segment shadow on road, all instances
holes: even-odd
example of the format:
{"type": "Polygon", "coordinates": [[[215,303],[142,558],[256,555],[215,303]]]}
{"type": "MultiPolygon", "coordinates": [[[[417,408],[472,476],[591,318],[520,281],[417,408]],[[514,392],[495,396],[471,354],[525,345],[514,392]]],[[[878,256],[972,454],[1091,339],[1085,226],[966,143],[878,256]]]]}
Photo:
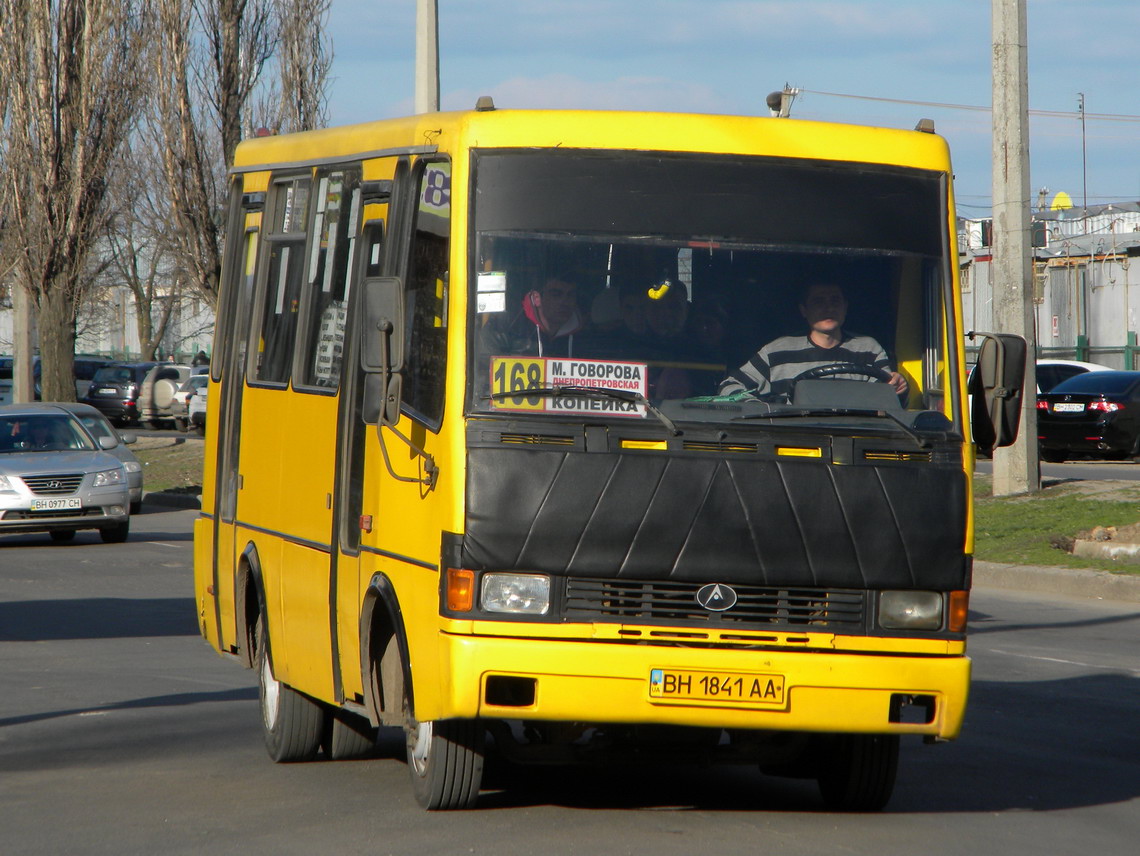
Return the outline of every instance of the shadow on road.
{"type": "Polygon", "coordinates": [[[198,635],[193,598],[81,598],[0,602],[0,641],[35,641],[183,636],[198,635]]]}

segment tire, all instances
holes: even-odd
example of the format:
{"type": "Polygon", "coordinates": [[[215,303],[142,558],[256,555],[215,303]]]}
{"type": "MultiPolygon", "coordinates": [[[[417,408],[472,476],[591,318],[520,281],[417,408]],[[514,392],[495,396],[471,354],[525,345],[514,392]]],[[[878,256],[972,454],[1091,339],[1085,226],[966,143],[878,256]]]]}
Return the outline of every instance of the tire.
{"type": "Polygon", "coordinates": [[[188,419],[181,417],[176,417],[174,420],[176,429],[182,433],[188,432],[189,426],[188,419]]]}
{"type": "Polygon", "coordinates": [[[1067,460],[1068,456],[1066,452],[1058,450],[1040,450],[1040,456],[1041,460],[1048,463],[1063,463],[1067,460]]]}
{"type": "Polygon", "coordinates": [[[51,530],[49,533],[52,541],[56,543],[68,543],[73,541],[76,535],[76,530],[51,530]]]}
{"type": "Polygon", "coordinates": [[[137,500],[135,501],[131,501],[129,507],[129,514],[134,515],[141,513],[142,504],[142,500],[137,500]]]}
{"type": "Polygon", "coordinates": [[[451,719],[418,723],[412,720],[412,725],[406,729],[407,762],[416,800],[425,810],[451,810],[472,808],[477,800],[484,766],[484,728],[478,720],[451,719]]]}
{"type": "Polygon", "coordinates": [[[177,392],[177,388],[178,384],[173,380],[168,378],[164,378],[155,382],[152,389],[152,405],[155,411],[160,413],[164,411],[168,411],[177,392]]]}
{"type": "Polygon", "coordinates": [[[259,616],[255,630],[257,642],[257,669],[259,685],[259,701],[265,746],[272,760],[278,763],[309,761],[316,757],[324,730],[325,712],[319,703],[282,683],[274,677],[268,654],[267,635],[264,616],[259,616]]]}
{"type": "Polygon", "coordinates": [[[113,526],[98,529],[103,543],[124,543],[129,537],[130,519],[121,524],[113,526]]]}
{"type": "Polygon", "coordinates": [[[327,711],[325,732],[322,738],[322,746],[327,756],[332,760],[348,760],[366,757],[375,752],[378,729],[374,728],[367,719],[340,708],[334,708],[327,711]]]}
{"type": "Polygon", "coordinates": [[[899,745],[899,735],[839,735],[829,748],[818,776],[819,789],[826,805],[833,810],[853,812],[878,811],[886,805],[892,794],[897,772],[899,745]]]}

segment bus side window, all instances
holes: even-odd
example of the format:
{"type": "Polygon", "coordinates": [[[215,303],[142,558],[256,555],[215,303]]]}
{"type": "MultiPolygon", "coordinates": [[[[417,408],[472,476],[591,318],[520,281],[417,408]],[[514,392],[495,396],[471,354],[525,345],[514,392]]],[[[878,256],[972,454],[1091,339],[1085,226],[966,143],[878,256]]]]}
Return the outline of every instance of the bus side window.
{"type": "Polygon", "coordinates": [[[450,162],[431,162],[425,164],[420,180],[406,289],[406,366],[404,378],[404,403],[434,428],[438,426],[442,417],[446,376],[447,285],[448,281],[450,212],[450,162]]]}
{"type": "Polygon", "coordinates": [[[355,234],[360,211],[359,169],[332,171],[319,179],[315,221],[310,238],[306,325],[302,363],[304,367],[302,384],[335,389],[339,386],[344,343],[352,259],[356,246],[355,234]]]}
{"type": "Polygon", "coordinates": [[[303,275],[306,236],[309,208],[310,178],[304,177],[275,182],[269,231],[264,238],[267,254],[265,278],[261,282],[261,321],[258,341],[254,348],[256,357],[253,375],[256,380],[285,383],[289,380],[303,275]]]}

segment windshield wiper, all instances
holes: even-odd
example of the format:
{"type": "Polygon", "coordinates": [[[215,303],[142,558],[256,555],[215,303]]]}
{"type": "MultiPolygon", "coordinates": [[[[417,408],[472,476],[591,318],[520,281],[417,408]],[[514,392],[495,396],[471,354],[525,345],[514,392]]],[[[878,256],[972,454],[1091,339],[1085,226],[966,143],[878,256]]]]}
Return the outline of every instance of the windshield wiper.
{"type": "Polygon", "coordinates": [[[919,448],[925,449],[931,446],[930,442],[924,439],[910,426],[889,410],[879,410],[844,408],[799,408],[793,407],[790,409],[764,413],[751,414],[734,417],[731,421],[746,421],[760,419],[772,419],[802,417],[820,417],[859,416],[877,418],[886,418],[892,421],[917,444],[919,448]]]}
{"type": "Polygon", "coordinates": [[[524,390],[492,393],[484,398],[496,401],[527,396],[552,397],[579,397],[608,398],[642,405],[660,421],[673,436],[680,436],[682,432],[676,426],[663,412],[654,405],[641,392],[603,387],[572,385],[556,385],[528,388],[524,390]]]}

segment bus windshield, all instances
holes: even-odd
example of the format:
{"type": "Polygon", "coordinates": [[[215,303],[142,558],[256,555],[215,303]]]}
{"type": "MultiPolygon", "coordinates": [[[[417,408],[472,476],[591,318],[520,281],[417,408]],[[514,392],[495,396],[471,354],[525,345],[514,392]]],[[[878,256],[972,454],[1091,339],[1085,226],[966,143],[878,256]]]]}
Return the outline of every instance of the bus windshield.
{"type": "Polygon", "coordinates": [[[469,308],[471,326],[470,411],[579,419],[652,418],[655,410],[674,421],[723,422],[779,414],[813,422],[896,409],[911,423],[920,411],[954,412],[943,401],[953,388],[942,351],[947,321],[946,184],[941,173],[906,168],[781,158],[620,152],[483,150],[473,154],[473,245],[469,308]]]}

